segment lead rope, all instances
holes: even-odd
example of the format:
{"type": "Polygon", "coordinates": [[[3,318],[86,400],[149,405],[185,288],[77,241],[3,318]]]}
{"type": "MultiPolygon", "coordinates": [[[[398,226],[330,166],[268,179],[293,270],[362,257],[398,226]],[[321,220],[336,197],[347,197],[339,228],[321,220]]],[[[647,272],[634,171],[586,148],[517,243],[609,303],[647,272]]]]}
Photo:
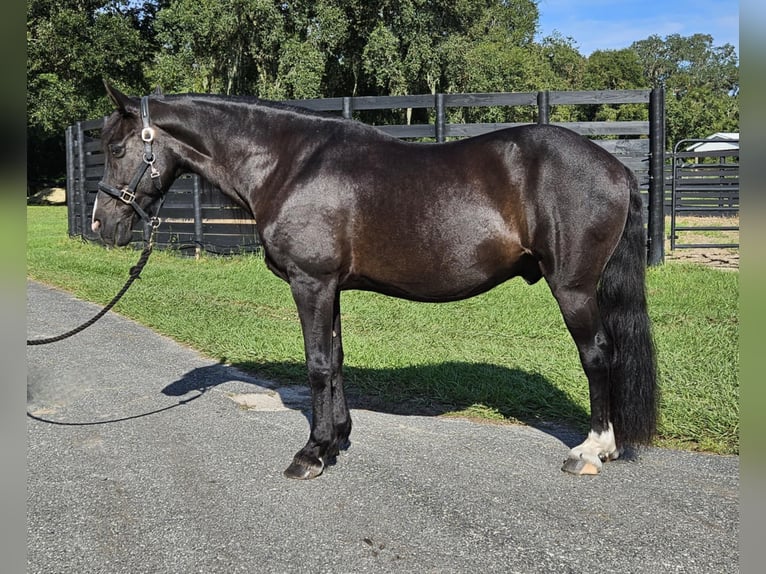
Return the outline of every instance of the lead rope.
{"type": "Polygon", "coordinates": [[[147,262],[152,251],[154,243],[154,236],[160,220],[154,219],[152,221],[150,237],[143,250],[136,265],[130,268],[128,279],[122,288],[108,304],[98,313],[92,318],[86,322],[72,330],[54,337],[31,340],[27,339],[27,346],[50,344],[56,342],[66,339],[84,330],[92,325],[112,309],[127,291],[131,285],[139,276],[147,262]]]}

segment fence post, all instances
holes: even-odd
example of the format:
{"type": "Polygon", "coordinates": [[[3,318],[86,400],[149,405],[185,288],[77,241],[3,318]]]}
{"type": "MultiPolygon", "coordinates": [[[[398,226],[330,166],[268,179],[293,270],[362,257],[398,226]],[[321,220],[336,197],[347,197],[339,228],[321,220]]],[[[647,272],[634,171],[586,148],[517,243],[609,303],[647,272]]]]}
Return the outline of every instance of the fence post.
{"type": "Polygon", "coordinates": [[[66,197],[68,217],[68,234],[70,237],[76,235],[76,220],[74,210],[75,201],[74,174],[74,153],[73,126],[69,125],[66,129],[65,135],[66,147],[67,168],[66,197]]]}
{"type": "Polygon", "coordinates": [[[195,255],[198,259],[201,253],[204,240],[202,214],[201,201],[200,176],[195,173],[193,176],[193,203],[194,219],[195,251],[195,255]]]}
{"type": "Polygon", "coordinates": [[[342,105],[343,106],[342,113],[343,118],[347,119],[351,119],[353,110],[352,107],[351,97],[344,95],[342,105]]]}
{"type": "Polygon", "coordinates": [[[440,143],[445,141],[445,135],[446,123],[444,99],[444,93],[437,93],[435,96],[436,119],[435,117],[435,131],[436,141],[440,143]]]}
{"type": "Polygon", "coordinates": [[[546,89],[545,91],[539,91],[537,95],[538,117],[538,124],[548,124],[550,120],[549,119],[549,93],[546,89]]]}
{"type": "Polygon", "coordinates": [[[86,202],[87,196],[85,186],[85,167],[84,140],[84,132],[81,121],[76,123],[76,139],[79,176],[77,190],[77,192],[80,197],[80,235],[85,239],[93,238],[87,232],[87,226],[88,216],[86,202]]]}
{"type": "Polygon", "coordinates": [[[664,262],[664,168],[665,158],[664,147],[665,141],[664,96],[664,86],[660,85],[652,89],[650,94],[649,109],[650,134],[649,173],[649,205],[647,226],[648,230],[648,246],[647,261],[649,265],[658,265],[664,262]]]}

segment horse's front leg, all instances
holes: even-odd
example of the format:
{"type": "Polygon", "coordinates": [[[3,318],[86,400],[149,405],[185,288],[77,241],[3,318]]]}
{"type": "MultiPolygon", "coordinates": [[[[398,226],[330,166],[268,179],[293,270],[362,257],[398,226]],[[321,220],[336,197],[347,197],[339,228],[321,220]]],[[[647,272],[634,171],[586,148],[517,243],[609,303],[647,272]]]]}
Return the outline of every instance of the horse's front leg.
{"type": "Polygon", "coordinates": [[[333,373],[333,336],[334,308],[337,295],[337,286],[334,281],[320,280],[306,276],[291,277],[290,284],[293,296],[297,306],[303,334],[309,384],[312,392],[312,412],[310,436],[308,442],[295,456],[293,461],[284,473],[287,478],[310,479],[320,475],[329,459],[337,453],[336,433],[334,424],[332,383],[333,373]]]}
{"type": "Polygon", "coordinates": [[[352,424],[344,390],[342,370],[344,356],[343,351],[341,331],[340,292],[336,291],[333,309],[332,348],[332,376],[331,380],[332,392],[333,420],[335,435],[330,455],[334,456],[339,454],[339,450],[348,448],[352,424]]]}

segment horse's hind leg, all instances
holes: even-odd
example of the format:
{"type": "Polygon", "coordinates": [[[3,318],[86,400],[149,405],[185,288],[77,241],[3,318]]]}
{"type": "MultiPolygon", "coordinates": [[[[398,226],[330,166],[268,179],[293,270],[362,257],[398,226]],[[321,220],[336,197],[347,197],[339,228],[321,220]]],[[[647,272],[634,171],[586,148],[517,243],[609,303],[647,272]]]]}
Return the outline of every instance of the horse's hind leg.
{"type": "Polygon", "coordinates": [[[334,410],[332,386],[333,372],[333,327],[337,294],[336,284],[331,281],[323,281],[307,276],[291,277],[290,284],[294,299],[296,303],[302,327],[309,383],[312,394],[312,414],[310,435],[307,443],[295,456],[293,461],[284,473],[287,478],[310,479],[321,474],[326,463],[337,453],[336,432],[334,424],[334,410]]]}
{"type": "Polygon", "coordinates": [[[617,458],[619,454],[615,440],[614,430],[610,418],[610,381],[609,366],[611,361],[612,345],[602,324],[596,300],[595,286],[591,289],[556,288],[552,286],[553,293],[558,302],[566,324],[578,349],[580,359],[589,383],[591,415],[590,433],[583,443],[571,449],[562,470],[576,474],[597,474],[601,470],[604,461],[617,458]]]}

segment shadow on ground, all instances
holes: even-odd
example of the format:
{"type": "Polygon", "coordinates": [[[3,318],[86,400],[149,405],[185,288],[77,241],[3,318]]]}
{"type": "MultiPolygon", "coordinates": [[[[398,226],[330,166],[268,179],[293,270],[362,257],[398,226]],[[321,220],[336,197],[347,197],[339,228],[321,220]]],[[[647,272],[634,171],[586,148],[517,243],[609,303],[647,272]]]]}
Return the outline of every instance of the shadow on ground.
{"type": "MultiPolygon", "coordinates": [[[[581,442],[588,425],[588,413],[540,374],[488,364],[476,363],[448,362],[437,364],[385,369],[368,369],[344,367],[347,396],[350,407],[397,415],[437,416],[468,409],[477,405],[497,412],[507,419],[520,421],[559,439],[570,448],[581,442]],[[428,381],[451,381],[461,385],[460,400],[447,403],[428,393],[428,381]],[[512,396],[517,400],[514,406],[492,401],[486,390],[492,388],[503,390],[496,395],[512,396]],[[549,413],[559,404],[562,412],[575,413],[576,420],[562,421],[549,413]],[[369,392],[373,380],[376,390],[369,392]],[[390,397],[409,397],[396,399],[390,397]]],[[[308,418],[310,405],[308,387],[304,384],[277,383],[270,379],[274,374],[282,373],[280,380],[298,380],[305,367],[298,363],[248,363],[229,365],[222,363],[194,369],[161,390],[166,396],[182,396],[193,391],[203,393],[210,389],[231,381],[243,381],[278,392],[285,407],[302,411],[308,418]]]]}

